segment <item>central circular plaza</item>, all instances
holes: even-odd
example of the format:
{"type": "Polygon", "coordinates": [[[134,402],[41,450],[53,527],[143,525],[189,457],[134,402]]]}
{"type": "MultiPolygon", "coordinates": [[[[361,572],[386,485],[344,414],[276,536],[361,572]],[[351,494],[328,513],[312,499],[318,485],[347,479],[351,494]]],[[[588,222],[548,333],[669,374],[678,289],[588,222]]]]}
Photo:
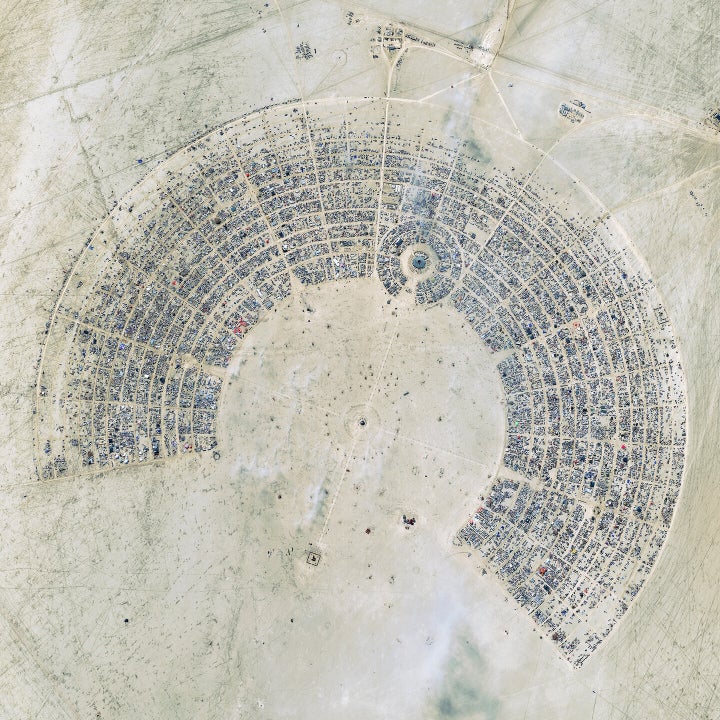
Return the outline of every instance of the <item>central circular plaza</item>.
{"type": "Polygon", "coordinates": [[[300,301],[289,301],[253,331],[231,362],[230,379],[219,409],[219,443],[232,472],[250,472],[249,485],[283,484],[283,497],[294,498],[286,507],[288,528],[297,534],[296,543],[321,545],[329,558],[336,553],[347,557],[354,545],[352,526],[394,528],[405,507],[418,508],[419,518],[433,516],[426,529],[447,545],[497,472],[502,456],[505,424],[502,386],[497,368],[467,323],[438,307],[424,309],[397,300],[388,305],[383,288],[375,279],[357,280],[350,291],[339,295],[333,287],[314,288],[300,301]],[[379,488],[384,488],[383,499],[378,505],[379,488]]]}
{"type": "Polygon", "coordinates": [[[439,302],[451,292],[461,277],[463,262],[461,249],[456,237],[447,227],[436,222],[424,221],[411,221],[400,224],[389,231],[381,241],[380,249],[382,254],[379,266],[381,280],[390,294],[396,294],[395,287],[399,285],[406,291],[412,293],[418,304],[429,304],[439,302]]]}
{"type": "Polygon", "coordinates": [[[253,616],[241,617],[235,632],[251,638],[263,626],[262,642],[248,646],[248,659],[268,684],[254,690],[268,705],[283,696],[268,678],[303,686],[323,676],[327,707],[341,707],[343,688],[362,687],[371,682],[380,696],[413,706],[413,692],[400,678],[417,666],[417,652],[432,666],[443,666],[459,629],[475,622],[463,592],[467,553],[447,558],[453,536],[483,495],[499,467],[504,445],[503,391],[497,368],[467,323],[437,305],[425,309],[398,300],[388,304],[383,286],[373,278],[353,282],[342,294],[329,285],[309,289],[302,300],[291,299],[253,330],[230,364],[230,379],[219,409],[222,459],[212,471],[243,493],[245,550],[238,562],[249,586],[276,588],[253,616]],[[297,662],[306,648],[319,640],[329,649],[310,663],[297,662]],[[293,549],[286,562],[274,566],[274,548],[293,549]],[[279,604],[287,604],[286,628],[275,621],[279,604]],[[464,610],[445,615],[452,606],[464,610]]]}
{"type": "Polygon", "coordinates": [[[404,249],[400,256],[400,265],[404,274],[407,278],[407,288],[415,293],[419,284],[426,283],[438,274],[440,266],[440,259],[436,251],[429,243],[415,242],[404,249]]]}
{"type": "Polygon", "coordinates": [[[415,270],[420,271],[424,270],[426,267],[428,258],[424,253],[418,252],[414,252],[412,259],[412,264],[415,270]]]}

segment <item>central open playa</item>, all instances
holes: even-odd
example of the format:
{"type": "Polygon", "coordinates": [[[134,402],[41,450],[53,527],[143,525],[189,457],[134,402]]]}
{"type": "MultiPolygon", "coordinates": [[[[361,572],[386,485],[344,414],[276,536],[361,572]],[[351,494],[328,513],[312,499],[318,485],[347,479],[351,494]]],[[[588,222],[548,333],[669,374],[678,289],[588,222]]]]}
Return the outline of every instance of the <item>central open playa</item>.
{"type": "Polygon", "coordinates": [[[500,463],[504,437],[503,396],[495,363],[461,316],[440,307],[417,307],[406,293],[391,301],[377,279],[311,288],[281,306],[253,330],[234,359],[219,415],[221,457],[212,471],[243,490],[246,538],[261,538],[246,547],[241,574],[253,588],[254,608],[237,632],[251,638],[256,694],[273,717],[336,710],[348,718],[416,713],[431,698],[448,690],[436,684],[447,665],[460,662],[485,664],[479,650],[510,614],[507,604],[487,597],[468,552],[453,542],[455,534],[479,504],[500,463]]]}

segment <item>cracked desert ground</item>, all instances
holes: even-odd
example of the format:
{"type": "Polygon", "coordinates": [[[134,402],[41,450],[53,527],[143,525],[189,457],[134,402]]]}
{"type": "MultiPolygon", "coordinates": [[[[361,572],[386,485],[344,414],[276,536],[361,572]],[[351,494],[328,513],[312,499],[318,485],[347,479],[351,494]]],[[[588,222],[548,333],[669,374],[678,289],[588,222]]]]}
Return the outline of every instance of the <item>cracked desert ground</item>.
{"type": "Polygon", "coordinates": [[[478,0],[267,1],[7,0],[0,18],[0,418],[0,720],[398,719],[403,720],[708,720],[720,717],[720,495],[718,491],[720,186],[720,8],[714,0],[478,0]]]}

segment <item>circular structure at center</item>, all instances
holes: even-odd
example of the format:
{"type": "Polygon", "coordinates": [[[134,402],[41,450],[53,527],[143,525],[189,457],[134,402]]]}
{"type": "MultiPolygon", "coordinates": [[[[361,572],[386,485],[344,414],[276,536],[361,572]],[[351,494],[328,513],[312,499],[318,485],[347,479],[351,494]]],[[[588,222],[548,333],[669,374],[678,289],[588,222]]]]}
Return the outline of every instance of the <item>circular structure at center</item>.
{"type": "Polygon", "coordinates": [[[412,265],[416,270],[421,271],[425,269],[427,264],[427,257],[424,253],[420,252],[415,252],[412,259],[412,265]]]}
{"type": "Polygon", "coordinates": [[[463,265],[462,251],[455,235],[445,226],[435,222],[414,220],[399,224],[388,231],[381,241],[380,248],[381,254],[378,260],[378,273],[387,291],[395,296],[402,288],[412,293],[418,304],[437,303],[453,291],[461,276],[463,265]]]}
{"type": "Polygon", "coordinates": [[[433,284],[437,287],[442,287],[446,289],[452,287],[450,279],[445,278],[443,263],[436,249],[428,242],[415,242],[405,247],[399,257],[399,264],[402,272],[407,278],[406,288],[418,295],[418,290],[433,284]],[[443,284],[437,286],[438,281],[443,284]]]}

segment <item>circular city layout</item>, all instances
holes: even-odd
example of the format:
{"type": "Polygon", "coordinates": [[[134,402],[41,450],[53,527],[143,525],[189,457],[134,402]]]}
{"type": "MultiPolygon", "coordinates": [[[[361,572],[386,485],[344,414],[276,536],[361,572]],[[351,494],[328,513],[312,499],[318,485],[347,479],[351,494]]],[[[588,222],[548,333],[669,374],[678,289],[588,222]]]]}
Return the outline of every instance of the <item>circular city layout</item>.
{"type": "MultiPolygon", "coordinates": [[[[664,544],[680,489],[685,451],[685,392],[683,371],[672,328],[647,270],[613,219],[586,196],[576,182],[531,148],[488,127],[482,146],[462,140],[434,117],[406,122],[413,103],[346,99],[270,107],[211,131],[158,166],[116,206],[88,242],[61,292],[47,329],[37,382],[36,455],[38,474],[43,480],[109,471],[126,465],[161,462],[191,451],[217,458],[223,452],[221,399],[232,360],[260,322],[310,286],[333,283],[350,298],[362,284],[382,284],[384,303],[457,321],[473,330],[478,364],[491,357],[506,422],[492,475],[465,478],[482,499],[457,518],[456,546],[478,555],[503,588],[544,629],[568,662],[578,667],[610,632],[645,582],[664,544]]],[[[348,407],[347,422],[353,436],[375,433],[386,421],[373,407],[348,407]]],[[[409,530],[416,522],[409,508],[401,520],[409,530]]],[[[322,556],[320,546],[307,555],[313,566],[322,556]]]]}

